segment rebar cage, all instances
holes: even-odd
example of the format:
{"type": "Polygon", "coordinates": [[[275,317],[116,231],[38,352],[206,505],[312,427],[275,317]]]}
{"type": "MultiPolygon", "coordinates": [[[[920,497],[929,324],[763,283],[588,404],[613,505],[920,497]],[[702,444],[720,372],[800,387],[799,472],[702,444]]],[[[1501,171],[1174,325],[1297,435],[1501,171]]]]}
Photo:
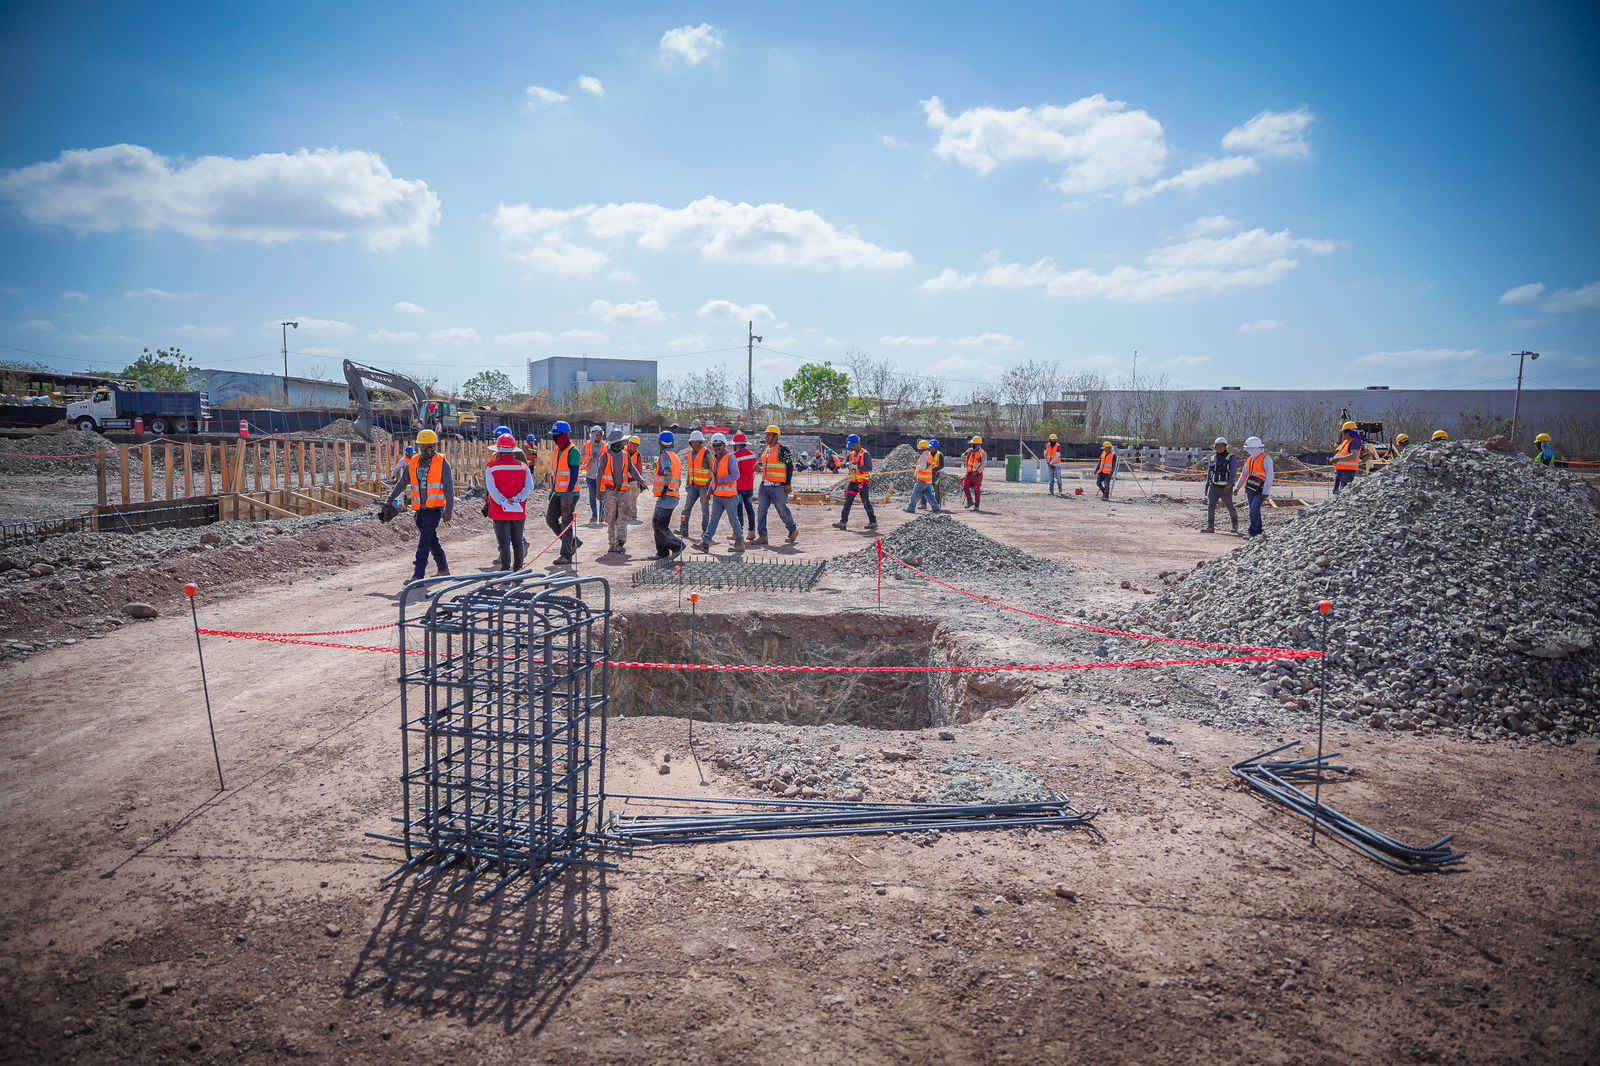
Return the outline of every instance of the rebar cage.
{"type": "Polygon", "coordinates": [[[401,836],[388,838],[404,845],[407,860],[390,877],[416,870],[421,878],[449,872],[460,885],[485,875],[497,878],[484,899],[519,880],[527,898],[571,865],[607,865],[587,856],[603,821],[611,609],[609,584],[602,578],[520,573],[433,578],[410,586],[400,608],[402,791],[401,836]],[[407,617],[407,600],[425,596],[426,606],[407,617]]]}
{"type": "Polygon", "coordinates": [[[669,564],[655,563],[636,569],[632,574],[633,587],[660,586],[677,586],[718,589],[746,589],[762,591],[809,591],[818,581],[826,565],[826,560],[814,562],[747,562],[740,560],[687,560],[669,564]]]}

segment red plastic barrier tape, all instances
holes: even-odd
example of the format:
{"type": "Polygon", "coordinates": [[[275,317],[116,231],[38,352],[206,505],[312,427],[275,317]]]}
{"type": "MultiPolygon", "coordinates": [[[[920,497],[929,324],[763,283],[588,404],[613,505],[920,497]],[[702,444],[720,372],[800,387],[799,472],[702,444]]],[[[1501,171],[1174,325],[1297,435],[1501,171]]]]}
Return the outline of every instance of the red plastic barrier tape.
{"type": "MultiPolygon", "coordinates": [[[[267,632],[251,633],[250,635],[265,638],[298,638],[339,635],[350,635],[381,631],[396,628],[399,623],[393,622],[377,625],[355,628],[324,631],[284,632],[267,632]]],[[[211,631],[202,630],[203,634],[211,631]]]]}
{"type": "Polygon", "coordinates": [[[97,452],[60,454],[42,454],[20,453],[0,452],[0,457],[9,458],[40,459],[60,459],[83,458],[93,458],[97,456],[97,452]]]}
{"type": "Polygon", "coordinates": [[[1207,642],[1122,631],[1031,611],[988,598],[943,581],[898,558],[883,548],[880,540],[880,551],[883,557],[893,561],[936,585],[992,606],[1044,621],[1112,636],[1145,641],[1170,643],[1201,648],[1250,652],[1271,659],[1314,659],[1322,657],[1322,652],[1313,650],[1207,642]]]}

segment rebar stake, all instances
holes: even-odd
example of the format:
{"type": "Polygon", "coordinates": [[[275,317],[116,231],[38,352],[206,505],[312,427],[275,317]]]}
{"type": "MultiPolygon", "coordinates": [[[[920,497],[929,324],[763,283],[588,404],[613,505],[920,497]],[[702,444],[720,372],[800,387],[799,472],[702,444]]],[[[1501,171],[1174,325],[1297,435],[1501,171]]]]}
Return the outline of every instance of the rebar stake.
{"type": "Polygon", "coordinates": [[[190,602],[192,622],[194,629],[208,723],[219,782],[219,792],[224,791],[225,786],[216,736],[201,642],[195,600],[198,586],[191,582],[184,585],[184,591],[190,602]]]}
{"type": "Polygon", "coordinates": [[[1323,775],[1322,769],[1323,755],[1326,684],[1327,641],[1329,618],[1333,606],[1331,601],[1323,600],[1318,603],[1318,610],[1321,617],[1321,657],[1319,667],[1318,736],[1317,745],[1317,760],[1318,772],[1314,780],[1314,797],[1312,825],[1311,846],[1315,848],[1319,823],[1320,809],[1320,786],[1323,775]]]}

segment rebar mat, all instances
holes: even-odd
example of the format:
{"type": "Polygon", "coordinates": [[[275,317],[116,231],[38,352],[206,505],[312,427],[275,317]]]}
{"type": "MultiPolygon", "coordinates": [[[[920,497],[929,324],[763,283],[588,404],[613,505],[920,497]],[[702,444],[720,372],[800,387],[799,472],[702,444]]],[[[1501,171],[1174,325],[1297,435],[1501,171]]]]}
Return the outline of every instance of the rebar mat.
{"type": "Polygon", "coordinates": [[[672,586],[718,589],[747,589],[765,591],[808,591],[816,585],[826,565],[825,561],[799,563],[793,562],[764,562],[682,560],[669,564],[655,563],[636,569],[631,576],[633,587],[672,586]]]}

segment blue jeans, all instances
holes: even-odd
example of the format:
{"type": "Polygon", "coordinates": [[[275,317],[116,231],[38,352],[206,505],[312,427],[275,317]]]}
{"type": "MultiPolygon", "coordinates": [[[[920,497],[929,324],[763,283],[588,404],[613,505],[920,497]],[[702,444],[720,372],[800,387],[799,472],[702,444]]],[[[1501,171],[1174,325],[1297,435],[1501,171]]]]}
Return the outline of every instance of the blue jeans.
{"type": "Polygon", "coordinates": [[[763,484],[760,488],[759,505],[757,519],[757,536],[767,536],[767,515],[770,507],[775,507],[787,530],[791,533],[796,532],[797,526],[787,502],[788,486],[781,484],[763,484]]]}
{"type": "Polygon", "coordinates": [[[591,514],[591,522],[599,521],[599,503],[598,482],[597,478],[587,478],[588,498],[591,514]]]}
{"type": "Polygon", "coordinates": [[[738,494],[741,512],[743,516],[746,528],[754,528],[756,521],[756,516],[752,499],[754,490],[739,489],[738,494]]]}
{"type": "Polygon", "coordinates": [[[1249,514],[1248,536],[1255,537],[1264,533],[1261,513],[1265,495],[1258,492],[1252,493],[1247,490],[1247,499],[1249,514]]]}
{"type": "Polygon", "coordinates": [[[714,536],[721,517],[724,512],[728,515],[732,528],[733,540],[736,545],[742,545],[744,533],[738,498],[736,494],[732,497],[712,497],[711,503],[710,522],[701,539],[702,543],[709,544],[714,536]]]}
{"type": "Polygon", "coordinates": [[[1049,494],[1055,494],[1059,486],[1062,494],[1065,494],[1064,489],[1064,485],[1061,476],[1061,469],[1060,464],[1047,464],[1049,472],[1049,494]]]}
{"type": "Polygon", "coordinates": [[[426,576],[427,563],[431,554],[436,566],[437,572],[442,575],[449,572],[445,553],[438,536],[438,528],[444,512],[443,508],[425,508],[413,513],[419,536],[412,580],[419,580],[426,576]]]}
{"type": "Polygon", "coordinates": [[[710,485],[698,485],[690,483],[685,488],[684,502],[679,529],[679,536],[687,536],[690,517],[694,510],[697,502],[699,503],[703,535],[710,520],[709,514],[712,489],[710,485]]]}
{"type": "Polygon", "coordinates": [[[905,509],[907,513],[915,513],[920,502],[925,502],[929,504],[933,512],[941,511],[940,504],[931,484],[919,481],[913,486],[911,498],[905,509]]]}

